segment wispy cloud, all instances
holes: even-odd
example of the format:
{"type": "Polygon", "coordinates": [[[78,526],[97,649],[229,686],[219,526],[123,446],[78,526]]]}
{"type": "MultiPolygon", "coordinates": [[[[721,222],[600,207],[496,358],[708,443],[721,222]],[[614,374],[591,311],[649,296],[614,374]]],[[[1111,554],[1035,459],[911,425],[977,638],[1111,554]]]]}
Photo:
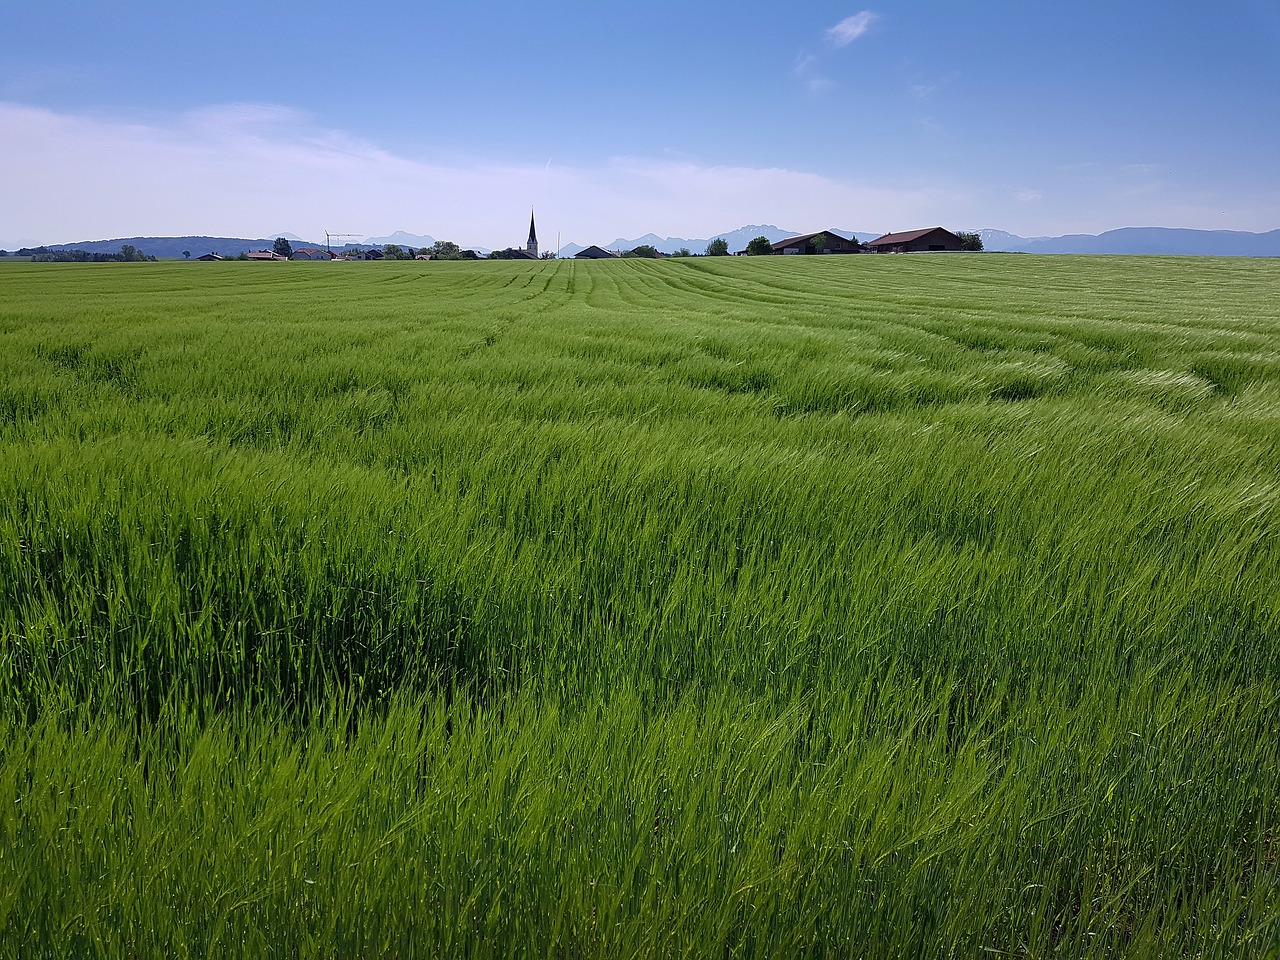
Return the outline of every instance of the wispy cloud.
{"type": "Polygon", "coordinates": [[[801,169],[712,164],[694,157],[655,154],[594,163],[546,163],[543,156],[518,164],[493,156],[464,157],[448,162],[431,159],[429,148],[410,156],[346,131],[323,127],[308,115],[270,104],[231,104],[162,117],[105,120],[0,101],[0,125],[7,149],[0,150],[0,183],[22,183],[22,190],[0,194],[0,247],[157,235],[265,236],[283,230],[321,241],[327,228],[381,237],[399,230],[496,248],[523,243],[531,201],[549,238],[559,232],[565,242],[604,243],[649,232],[698,238],[747,223],[771,223],[800,231],[836,226],[883,232],[939,223],[996,226],[1026,236],[1103,230],[1132,223],[1252,230],[1274,229],[1280,191],[1242,192],[1213,185],[1197,190],[1157,175],[1168,166],[1075,163],[1046,173],[1040,180],[985,188],[977,179],[955,179],[941,172],[915,178],[860,166],[840,176],[821,176],[801,169]]]}
{"type": "Polygon", "coordinates": [[[804,82],[805,86],[811,94],[820,94],[835,87],[835,83],[817,72],[819,61],[817,57],[811,54],[803,54],[797,60],[793,69],[794,75],[804,82]]]}
{"type": "Polygon", "coordinates": [[[878,18],[876,14],[870,11],[863,11],[844,19],[827,30],[826,35],[829,42],[838,48],[846,46],[865,35],[871,28],[878,18]]]}
{"type": "Polygon", "coordinates": [[[266,231],[287,230],[309,239],[323,238],[326,228],[383,236],[399,229],[494,248],[523,241],[529,202],[537,204],[539,224],[568,241],[604,243],[653,230],[681,236],[704,236],[748,222],[772,222],[794,229],[816,229],[835,218],[847,227],[873,231],[894,223],[973,219],[972,198],[953,188],[884,185],[859,178],[830,178],[794,169],[709,164],[693,159],[630,157],[595,165],[517,164],[481,157],[447,164],[401,155],[348,133],[319,127],[307,115],[266,104],[232,104],[141,123],[103,121],[0,101],[0,128],[5,131],[7,149],[0,152],[0,182],[23,183],[23,191],[6,195],[0,247],[152,235],[264,236],[266,231]]]}
{"type": "Polygon", "coordinates": [[[811,94],[821,94],[835,87],[836,83],[820,73],[824,59],[831,55],[831,51],[841,49],[867,33],[878,19],[877,15],[869,10],[845,18],[825,31],[828,49],[819,54],[804,52],[798,57],[793,70],[796,77],[800,79],[811,94]]]}

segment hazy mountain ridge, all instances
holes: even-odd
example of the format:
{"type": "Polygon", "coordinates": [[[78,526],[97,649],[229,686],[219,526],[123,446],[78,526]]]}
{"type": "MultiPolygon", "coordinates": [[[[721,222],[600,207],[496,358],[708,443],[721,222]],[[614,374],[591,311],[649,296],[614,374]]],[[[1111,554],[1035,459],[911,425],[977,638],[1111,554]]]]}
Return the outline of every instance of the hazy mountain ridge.
{"type": "MultiPolygon", "coordinates": [[[[211,253],[216,253],[224,257],[234,257],[241,253],[266,249],[271,250],[276,236],[285,236],[278,234],[270,238],[255,239],[200,236],[162,237],[138,237],[44,245],[51,250],[82,250],[92,253],[117,253],[124,244],[132,245],[145,254],[162,259],[182,259],[184,251],[189,252],[192,259],[211,253]]],[[[324,247],[323,241],[318,244],[290,239],[292,246],[296,249],[301,246],[313,246],[324,247]]]]}
{"type": "MultiPolygon", "coordinates": [[[[1263,233],[1156,227],[1123,227],[1096,235],[1084,234],[1029,238],[990,228],[979,231],[987,251],[1057,254],[1079,254],[1280,257],[1280,229],[1263,233]]],[[[325,247],[324,241],[304,240],[286,231],[259,239],[201,236],[120,238],[43,245],[51,250],[82,250],[92,253],[116,253],[127,243],[144,253],[162,259],[182,259],[185,250],[193,259],[211,252],[227,257],[256,250],[271,249],[275,237],[286,237],[295,249],[302,246],[325,247]]],[[[600,246],[615,250],[629,250],[646,243],[665,253],[674,253],[682,248],[701,254],[712,239],[725,238],[731,253],[743,249],[752,238],[763,235],[773,243],[804,232],[757,224],[699,239],[664,237],[651,233],[632,239],[620,238],[600,246]]],[[[390,243],[418,248],[431,246],[434,237],[398,231],[386,237],[370,237],[359,243],[332,244],[332,250],[365,249],[390,243]]],[[[846,238],[855,236],[863,241],[875,238],[878,234],[832,229],[846,238]]],[[[585,246],[569,243],[560,247],[559,256],[572,256],[585,246]]],[[[487,255],[489,249],[473,245],[468,248],[487,255]]]]}
{"type": "MultiPolygon", "coordinates": [[[[289,232],[280,232],[260,239],[199,236],[167,237],[136,237],[42,245],[48,250],[82,250],[92,253],[117,253],[124,244],[132,245],[145,254],[162,259],[183,259],[184,250],[194,259],[209,253],[215,253],[225,257],[236,257],[241,253],[272,249],[275,239],[279,237],[289,240],[294,250],[306,247],[326,249],[325,241],[307,240],[289,232]]],[[[400,231],[391,236],[382,238],[368,238],[361,242],[331,243],[328,248],[338,253],[351,250],[365,250],[391,243],[417,248],[430,246],[436,241],[428,236],[411,235],[400,231]]],[[[475,246],[468,248],[487,255],[489,249],[475,246]]]]}
{"type": "Polygon", "coordinates": [[[366,245],[379,245],[394,244],[404,247],[422,248],[432,246],[437,239],[429,235],[420,235],[412,234],[402,230],[397,230],[391,235],[384,237],[368,237],[362,242],[366,245]]]}
{"type": "Polygon", "coordinates": [[[999,230],[987,229],[979,231],[987,251],[1059,254],[1162,255],[1270,257],[1280,257],[1280,229],[1264,233],[1156,227],[1124,227],[1095,235],[1079,234],[1050,237],[1025,238],[999,230]]]}

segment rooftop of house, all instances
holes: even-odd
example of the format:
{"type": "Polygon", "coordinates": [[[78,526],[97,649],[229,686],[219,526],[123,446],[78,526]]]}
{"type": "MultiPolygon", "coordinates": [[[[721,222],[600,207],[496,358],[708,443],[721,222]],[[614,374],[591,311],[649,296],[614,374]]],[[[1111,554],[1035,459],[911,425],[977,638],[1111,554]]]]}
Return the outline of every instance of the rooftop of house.
{"type": "Polygon", "coordinates": [[[908,243],[944,228],[940,227],[933,227],[910,231],[886,234],[868,243],[872,245],[887,244],[908,243]]]}
{"type": "Polygon", "coordinates": [[[856,240],[851,241],[832,230],[824,230],[785,239],[770,245],[775,250],[781,250],[791,246],[795,246],[807,243],[815,237],[822,235],[839,239],[845,242],[849,242],[856,243],[856,240]]]}

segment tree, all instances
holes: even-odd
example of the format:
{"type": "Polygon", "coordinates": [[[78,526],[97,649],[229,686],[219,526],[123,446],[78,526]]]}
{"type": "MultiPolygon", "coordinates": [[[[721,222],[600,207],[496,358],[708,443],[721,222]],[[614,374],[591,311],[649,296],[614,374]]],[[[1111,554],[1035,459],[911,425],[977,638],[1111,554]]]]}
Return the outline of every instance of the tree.
{"type": "Polygon", "coordinates": [[[182,251],[182,255],[184,259],[190,259],[191,254],[189,250],[182,251]]]}
{"type": "Polygon", "coordinates": [[[405,260],[412,259],[413,255],[411,251],[407,251],[403,248],[396,244],[388,244],[383,247],[382,251],[384,259],[393,260],[405,260]]]}
{"type": "Polygon", "coordinates": [[[431,249],[431,255],[433,260],[456,260],[461,259],[461,250],[455,242],[440,240],[435,241],[431,249]]]}
{"type": "Polygon", "coordinates": [[[692,255],[691,251],[686,247],[682,247],[670,256],[677,257],[691,257],[692,255]]]}
{"type": "Polygon", "coordinates": [[[291,257],[293,252],[290,241],[286,238],[282,237],[277,237],[274,242],[273,247],[273,254],[286,258],[291,257]]]}
{"type": "Polygon", "coordinates": [[[652,245],[642,244],[622,254],[623,258],[649,258],[654,259],[659,258],[663,255],[652,245]]]}
{"type": "Polygon", "coordinates": [[[541,253],[539,259],[546,260],[553,260],[558,258],[556,251],[550,250],[546,250],[541,253]]]}
{"type": "Polygon", "coordinates": [[[715,238],[707,246],[705,252],[706,256],[729,256],[728,242],[723,238],[715,238]]]}
{"type": "Polygon", "coordinates": [[[984,250],[983,242],[979,233],[970,233],[960,232],[955,235],[960,239],[962,244],[961,249],[965,251],[971,251],[980,252],[984,250]]]}
{"type": "Polygon", "coordinates": [[[748,256],[772,255],[773,251],[772,245],[768,239],[762,235],[753,239],[748,243],[745,251],[748,256]]]}
{"type": "Polygon", "coordinates": [[[826,232],[820,232],[810,239],[809,243],[813,248],[815,253],[821,254],[829,241],[826,232]]]}

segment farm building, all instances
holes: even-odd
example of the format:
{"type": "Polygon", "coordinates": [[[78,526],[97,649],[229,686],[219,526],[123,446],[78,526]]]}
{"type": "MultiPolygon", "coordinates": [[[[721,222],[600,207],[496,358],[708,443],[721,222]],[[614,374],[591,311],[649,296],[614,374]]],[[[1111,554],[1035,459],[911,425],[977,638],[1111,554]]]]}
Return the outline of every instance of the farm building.
{"type": "Polygon", "coordinates": [[[324,261],[332,259],[331,255],[326,251],[321,249],[310,247],[303,247],[293,251],[290,259],[295,260],[315,260],[324,261]]]}
{"type": "Polygon", "coordinates": [[[287,258],[276,254],[271,251],[266,250],[248,252],[246,256],[248,260],[255,261],[265,261],[286,260],[287,258]]]}
{"type": "Polygon", "coordinates": [[[800,255],[833,254],[846,254],[860,252],[861,246],[856,239],[849,240],[832,231],[827,230],[782,240],[772,244],[773,254],[800,255]]]}
{"type": "Polygon", "coordinates": [[[935,227],[905,232],[887,234],[869,242],[867,246],[871,251],[879,253],[941,252],[954,252],[963,250],[961,238],[941,227],[935,227]]]}
{"type": "Polygon", "coordinates": [[[595,245],[591,245],[578,252],[574,256],[575,259],[600,259],[617,258],[619,254],[604,249],[595,245]]]}
{"type": "Polygon", "coordinates": [[[216,253],[209,253],[196,258],[197,261],[211,262],[212,261],[219,261],[223,260],[223,257],[216,253]]]}

